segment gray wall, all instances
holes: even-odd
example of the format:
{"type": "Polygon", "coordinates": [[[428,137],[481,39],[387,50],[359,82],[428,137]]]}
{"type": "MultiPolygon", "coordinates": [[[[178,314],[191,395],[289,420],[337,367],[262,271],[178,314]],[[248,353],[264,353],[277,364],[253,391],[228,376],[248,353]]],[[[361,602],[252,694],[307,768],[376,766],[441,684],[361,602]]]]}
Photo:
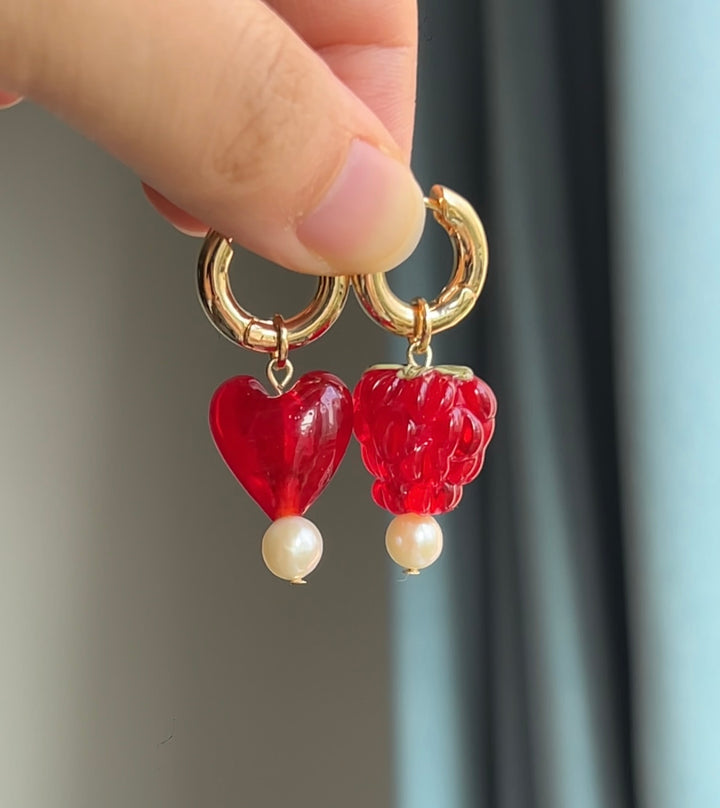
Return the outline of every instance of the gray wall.
{"type": "MultiPolygon", "coordinates": [[[[199,243],[176,233],[152,212],[131,173],[38,110],[25,104],[0,116],[0,647],[0,804],[5,808],[100,808],[274,806],[388,806],[391,798],[386,562],[382,545],[383,514],[369,501],[369,483],[354,444],[334,483],[310,513],[325,535],[326,557],[306,588],[292,588],[271,577],[262,564],[258,545],[267,520],[233,480],[214,450],[206,425],[207,402],[216,385],[234,373],[263,374],[263,359],[226,343],[205,320],[194,293],[194,265],[199,243]]],[[[350,303],[344,317],[327,338],[294,356],[298,370],[326,367],[353,383],[365,366],[384,357],[383,335],[350,303]]],[[[240,257],[233,278],[238,299],[261,314],[294,313],[312,293],[313,281],[240,257]]]]}

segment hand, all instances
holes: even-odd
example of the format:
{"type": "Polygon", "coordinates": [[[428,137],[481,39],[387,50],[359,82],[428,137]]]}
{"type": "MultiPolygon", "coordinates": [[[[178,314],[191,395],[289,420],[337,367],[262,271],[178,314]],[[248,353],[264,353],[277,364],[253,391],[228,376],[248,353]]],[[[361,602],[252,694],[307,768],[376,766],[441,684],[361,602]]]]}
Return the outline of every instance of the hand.
{"type": "Polygon", "coordinates": [[[53,111],[137,172],[153,205],[181,231],[203,235],[209,225],[271,260],[297,271],[325,274],[385,271],[400,263],[417,246],[425,216],[421,191],[408,168],[414,117],[417,24],[414,0],[96,0],[0,0],[0,87],[0,107],[26,96],[53,111]]]}

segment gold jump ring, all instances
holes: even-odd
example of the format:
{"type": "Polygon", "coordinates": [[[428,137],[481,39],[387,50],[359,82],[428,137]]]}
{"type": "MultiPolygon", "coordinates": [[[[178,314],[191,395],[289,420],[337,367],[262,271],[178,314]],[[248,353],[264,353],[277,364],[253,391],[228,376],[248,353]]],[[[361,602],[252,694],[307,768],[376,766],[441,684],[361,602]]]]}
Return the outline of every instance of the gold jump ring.
{"type": "Polygon", "coordinates": [[[429,347],[432,334],[432,330],[430,324],[430,306],[424,298],[415,298],[412,302],[414,313],[414,323],[413,334],[410,340],[413,351],[421,354],[426,353],[429,347]]]}
{"type": "Polygon", "coordinates": [[[273,361],[278,369],[283,369],[288,361],[289,346],[288,337],[288,331],[283,318],[280,314],[275,314],[273,318],[273,324],[276,330],[276,347],[273,353],[273,361]]]}

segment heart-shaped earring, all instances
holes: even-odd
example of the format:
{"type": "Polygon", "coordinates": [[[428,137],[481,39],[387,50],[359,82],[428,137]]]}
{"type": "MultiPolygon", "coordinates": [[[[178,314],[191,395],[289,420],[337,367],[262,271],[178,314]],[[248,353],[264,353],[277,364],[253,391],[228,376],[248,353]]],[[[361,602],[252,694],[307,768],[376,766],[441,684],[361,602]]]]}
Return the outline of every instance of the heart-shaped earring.
{"type": "Polygon", "coordinates": [[[394,295],[382,274],[354,277],[352,281],[357,297],[367,314],[384,328],[409,340],[406,364],[372,366],[363,375],[354,391],[355,431],[367,470],[376,478],[371,493],[377,504],[395,515],[386,532],[386,546],[391,557],[412,575],[436,561],[442,551],[443,539],[441,529],[434,516],[455,509],[462,496],[463,486],[475,478],[482,468],[486,448],[493,435],[497,405],[492,389],[465,366],[432,366],[431,334],[453,327],[471,311],[484,285],[488,264],[487,243],[482,223],[466,199],[436,184],[425,204],[448,234],[454,247],[455,265],[451,280],[432,303],[419,298],[408,304],[394,295]]]}
{"type": "Polygon", "coordinates": [[[231,241],[213,230],[205,238],[198,265],[198,293],[207,316],[220,333],[238,345],[270,355],[266,373],[276,395],[270,395],[258,380],[250,376],[233,377],[222,384],[212,398],[209,417],[211,432],[219,452],[237,480],[273,521],[262,539],[262,557],[272,573],[295,584],[304,583],[304,577],[315,569],[322,555],[323,543],[319,530],[303,515],[331,480],[345,453],[352,433],[353,407],[350,391],[340,379],[327,372],[317,371],[305,374],[291,387],[293,368],[288,351],[306,345],[325,333],[339,317],[347,297],[350,282],[344,277],[321,277],[314,299],[302,312],[287,320],[276,314],[272,320],[258,319],[239,306],[231,290],[228,273],[232,256],[231,241]]]}

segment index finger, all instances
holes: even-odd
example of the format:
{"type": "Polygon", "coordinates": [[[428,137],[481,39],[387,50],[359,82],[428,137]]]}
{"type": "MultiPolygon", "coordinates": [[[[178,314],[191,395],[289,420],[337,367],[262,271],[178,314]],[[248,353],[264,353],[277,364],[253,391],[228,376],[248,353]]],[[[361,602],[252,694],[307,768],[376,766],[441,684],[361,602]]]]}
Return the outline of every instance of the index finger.
{"type": "Polygon", "coordinates": [[[372,110],[390,132],[409,160],[412,142],[415,105],[417,57],[417,0],[268,0],[268,4],[320,55],[341,81],[372,110]]]}

